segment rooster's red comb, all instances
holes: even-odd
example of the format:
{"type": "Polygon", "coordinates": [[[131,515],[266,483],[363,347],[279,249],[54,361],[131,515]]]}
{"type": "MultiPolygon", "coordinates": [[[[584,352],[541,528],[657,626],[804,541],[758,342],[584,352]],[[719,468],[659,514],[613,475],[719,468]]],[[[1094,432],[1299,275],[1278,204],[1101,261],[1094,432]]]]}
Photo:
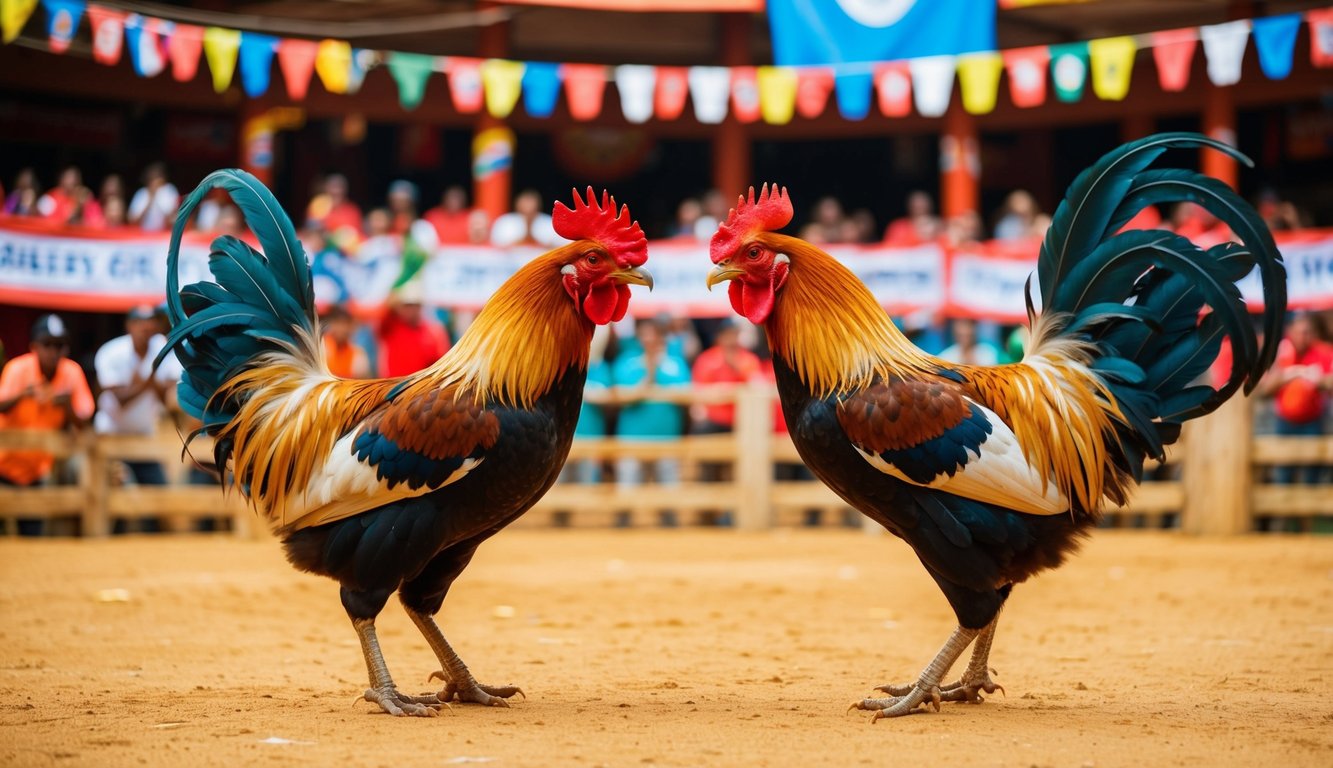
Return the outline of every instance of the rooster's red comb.
{"type": "Polygon", "coordinates": [[[745,239],[760,231],[775,231],[787,225],[793,217],[793,208],[785,187],[780,188],[775,184],[764,184],[757,201],[754,188],[750,186],[748,200],[743,196],[739,197],[737,206],[731,210],[726,221],[719,226],[710,243],[710,255],[713,262],[717,263],[730,256],[742,245],[745,239]]]}
{"type": "Polygon", "coordinates": [[[623,267],[638,267],[645,263],[647,258],[647,240],[638,222],[631,220],[627,205],[621,207],[617,215],[615,199],[604,190],[600,206],[592,187],[588,187],[586,204],[577,191],[573,191],[574,208],[570,209],[561,201],[556,201],[553,212],[553,223],[555,231],[562,237],[571,240],[591,240],[600,244],[623,267]]]}

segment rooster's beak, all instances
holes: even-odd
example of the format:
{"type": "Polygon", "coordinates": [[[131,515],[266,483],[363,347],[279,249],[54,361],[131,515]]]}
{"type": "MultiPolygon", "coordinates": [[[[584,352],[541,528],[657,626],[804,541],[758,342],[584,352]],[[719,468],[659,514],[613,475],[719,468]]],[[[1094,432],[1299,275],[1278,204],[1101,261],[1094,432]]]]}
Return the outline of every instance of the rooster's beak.
{"type": "Polygon", "coordinates": [[[648,271],[640,267],[633,267],[635,268],[624,269],[614,272],[611,276],[623,284],[635,284],[647,286],[650,292],[655,284],[652,277],[648,271]]]}
{"type": "Polygon", "coordinates": [[[714,285],[735,279],[743,275],[744,271],[731,266],[727,260],[720,263],[709,272],[706,285],[710,291],[714,285]]]}

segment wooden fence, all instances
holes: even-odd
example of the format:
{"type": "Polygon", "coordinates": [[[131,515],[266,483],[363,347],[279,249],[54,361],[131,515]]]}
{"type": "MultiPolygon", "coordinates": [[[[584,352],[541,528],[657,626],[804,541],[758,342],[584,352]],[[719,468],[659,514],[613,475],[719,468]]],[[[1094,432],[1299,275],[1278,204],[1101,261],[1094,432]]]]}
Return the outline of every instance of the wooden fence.
{"type": "MultiPolygon", "coordinates": [[[[588,526],[729,523],[744,531],[796,525],[861,525],[862,518],[804,470],[791,439],[774,428],[774,392],[762,387],[719,387],[715,388],[588,392],[588,400],[610,408],[648,397],[688,407],[727,401],[736,404],[736,429],[732,433],[695,435],[660,441],[603,438],[575,440],[565,474],[574,476],[580,463],[591,462],[607,480],[588,484],[564,478],[517,524],[527,526],[588,526]],[[679,482],[629,486],[610,480],[609,464],[621,458],[676,461],[681,469],[679,482]]],[[[1254,529],[1256,518],[1281,516],[1306,520],[1333,515],[1333,485],[1280,485],[1265,481],[1265,468],[1277,465],[1333,465],[1333,436],[1311,438],[1252,435],[1252,404],[1236,399],[1205,419],[1190,422],[1180,444],[1172,447],[1165,465],[1149,467],[1143,484],[1126,507],[1108,510],[1109,524],[1159,524],[1165,515],[1179,515],[1180,528],[1197,534],[1234,534],[1254,529]]],[[[195,518],[212,518],[240,535],[251,536],[263,528],[242,500],[211,485],[188,484],[178,436],[171,430],[152,437],[0,431],[0,449],[38,449],[57,455],[71,467],[72,484],[21,488],[0,485],[0,518],[12,536],[17,518],[74,518],[83,536],[105,536],[116,519],[158,518],[168,530],[185,530],[195,518]],[[121,485],[111,482],[114,461],[162,461],[170,481],[166,486],[121,485]]],[[[196,457],[211,457],[211,443],[201,438],[190,448],[196,457]]]]}

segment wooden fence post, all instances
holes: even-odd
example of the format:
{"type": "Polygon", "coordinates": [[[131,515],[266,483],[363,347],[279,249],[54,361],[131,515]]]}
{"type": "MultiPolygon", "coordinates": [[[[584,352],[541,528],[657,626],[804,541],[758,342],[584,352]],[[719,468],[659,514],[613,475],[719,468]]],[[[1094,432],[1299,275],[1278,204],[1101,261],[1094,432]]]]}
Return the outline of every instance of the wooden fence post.
{"type": "Polygon", "coordinates": [[[110,522],[107,509],[110,480],[109,475],[110,465],[102,444],[95,436],[87,436],[83,451],[82,483],[87,490],[85,504],[81,514],[80,533],[82,537],[102,538],[110,535],[110,522]]]}
{"type": "Polygon", "coordinates": [[[773,513],[771,498],[773,479],[772,441],[773,425],[773,394],[768,386],[753,385],[737,389],[737,401],[735,431],[736,446],[735,477],[738,493],[738,504],[736,512],[736,529],[741,530],[765,530],[772,527],[773,513]]]}
{"type": "Polygon", "coordinates": [[[1181,527],[1187,533],[1209,535],[1233,535],[1249,531],[1252,525],[1252,500],[1253,480],[1252,457],[1252,403],[1247,397],[1235,396],[1213,413],[1187,423],[1185,439],[1187,445],[1182,466],[1184,493],[1181,527]]]}

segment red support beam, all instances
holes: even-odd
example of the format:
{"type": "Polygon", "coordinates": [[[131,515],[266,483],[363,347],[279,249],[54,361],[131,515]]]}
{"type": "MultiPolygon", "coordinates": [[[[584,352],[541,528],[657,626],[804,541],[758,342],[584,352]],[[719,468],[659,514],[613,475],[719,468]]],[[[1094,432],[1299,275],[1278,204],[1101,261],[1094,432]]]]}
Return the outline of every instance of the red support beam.
{"type": "Polygon", "coordinates": [[[941,213],[947,219],[964,214],[980,212],[980,170],[979,137],[975,118],[963,109],[960,101],[955,98],[944,118],[944,132],[940,139],[940,169],[941,213]]]}
{"type": "MultiPolygon", "coordinates": [[[[1219,87],[1208,84],[1203,113],[1203,132],[1211,138],[1233,146],[1237,144],[1236,127],[1236,112],[1232,89],[1228,87],[1219,87]]],[[[1236,160],[1228,155],[1209,149],[1202,149],[1201,154],[1201,169],[1204,174],[1218,179],[1226,183],[1234,189],[1238,188],[1239,170],[1236,160]]]]}
{"type": "MultiPolygon", "coordinates": [[[[474,206],[485,211],[491,220],[510,211],[512,194],[512,167],[515,144],[513,135],[504,122],[483,111],[475,125],[473,146],[474,206]],[[507,165],[502,157],[507,150],[508,156],[507,165]],[[484,166],[478,174],[478,165],[484,166]]],[[[481,27],[478,43],[478,55],[484,58],[502,58],[507,54],[509,29],[507,21],[481,27]]],[[[486,0],[478,0],[478,10],[486,10],[496,7],[497,3],[486,0]]]]}
{"type": "MultiPolygon", "coordinates": [[[[753,172],[751,136],[744,125],[729,113],[724,122],[716,127],[712,142],[712,184],[728,199],[735,195],[742,194],[755,181],[752,177],[753,172]]],[[[750,15],[741,13],[725,13],[721,19],[721,38],[722,64],[726,66],[744,66],[750,64],[749,49],[750,15]]]]}

